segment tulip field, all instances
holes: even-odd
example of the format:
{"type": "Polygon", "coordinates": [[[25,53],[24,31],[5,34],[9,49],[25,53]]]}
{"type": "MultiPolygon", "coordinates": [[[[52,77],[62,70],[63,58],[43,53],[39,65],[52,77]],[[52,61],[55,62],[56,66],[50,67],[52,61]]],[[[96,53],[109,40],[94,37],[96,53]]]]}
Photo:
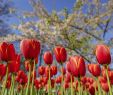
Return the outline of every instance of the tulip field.
{"type": "Polygon", "coordinates": [[[81,55],[76,55],[68,56],[65,47],[61,46],[55,46],[53,50],[54,51],[46,51],[43,55],[43,61],[44,63],[40,66],[36,65],[38,64],[38,57],[40,56],[41,44],[38,40],[34,39],[25,39],[20,42],[20,54],[16,53],[15,47],[12,43],[4,42],[0,43],[0,95],[113,95],[113,71],[110,69],[109,64],[111,64],[111,57],[110,50],[107,46],[103,44],[99,44],[94,48],[96,60],[96,63],[90,63],[86,64],[84,59],[81,55]],[[85,74],[88,72],[90,75],[85,74]],[[24,68],[21,67],[23,64],[24,68]],[[21,60],[24,59],[24,61],[21,60]],[[55,62],[56,60],[57,64],[55,62]]]}

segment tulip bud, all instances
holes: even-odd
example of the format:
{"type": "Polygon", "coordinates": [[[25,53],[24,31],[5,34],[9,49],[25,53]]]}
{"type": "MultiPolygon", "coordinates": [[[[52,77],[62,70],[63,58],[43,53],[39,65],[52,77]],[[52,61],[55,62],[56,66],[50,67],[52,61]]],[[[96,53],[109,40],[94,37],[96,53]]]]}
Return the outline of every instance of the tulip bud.
{"type": "Polygon", "coordinates": [[[70,65],[71,71],[70,73],[74,76],[77,77],[84,76],[86,72],[86,70],[85,63],[83,58],[79,56],[74,56],[72,57],[71,57],[69,61],[70,61],[70,65]]]}
{"type": "Polygon", "coordinates": [[[33,59],[37,58],[40,52],[40,42],[38,40],[32,39],[25,39],[21,41],[20,44],[20,49],[22,53],[26,59],[33,59]]]}
{"type": "Polygon", "coordinates": [[[88,64],[88,69],[91,74],[96,77],[100,75],[101,71],[101,69],[99,65],[100,64],[88,64]]]}
{"type": "Polygon", "coordinates": [[[39,68],[38,66],[38,72],[40,75],[44,75],[45,71],[45,67],[44,66],[40,66],[39,68]]]}
{"type": "Polygon", "coordinates": [[[46,51],[48,52],[45,52],[43,57],[45,64],[50,65],[51,65],[53,61],[53,57],[51,53],[52,52],[46,51]]]}
{"type": "Polygon", "coordinates": [[[56,46],[54,50],[55,57],[58,63],[62,63],[65,62],[67,58],[67,54],[65,48],[61,46],[56,46]]]}
{"type": "Polygon", "coordinates": [[[97,45],[96,48],[96,52],[95,52],[97,60],[99,64],[110,64],[111,62],[111,57],[109,48],[105,45],[97,45]]]}

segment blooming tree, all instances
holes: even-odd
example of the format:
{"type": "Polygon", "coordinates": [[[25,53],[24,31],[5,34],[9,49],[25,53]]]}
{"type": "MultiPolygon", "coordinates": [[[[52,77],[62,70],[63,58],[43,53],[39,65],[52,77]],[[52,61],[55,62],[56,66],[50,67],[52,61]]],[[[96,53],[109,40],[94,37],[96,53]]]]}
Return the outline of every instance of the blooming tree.
{"type": "MultiPolygon", "coordinates": [[[[35,38],[40,40],[42,44],[42,47],[46,47],[51,49],[51,47],[53,47],[56,45],[62,45],[66,47],[70,54],[74,54],[76,53],[82,56],[87,62],[91,62],[92,58],[94,58],[93,53],[93,49],[96,43],[105,43],[109,45],[110,46],[112,46],[113,40],[112,38],[107,41],[105,40],[106,33],[111,32],[113,27],[112,23],[113,21],[113,0],[109,0],[105,2],[101,2],[100,0],[76,0],[71,13],[70,14],[66,8],[65,8],[58,12],[57,11],[53,11],[50,13],[46,10],[42,2],[38,0],[29,0],[33,10],[32,12],[21,11],[21,15],[16,15],[21,22],[19,25],[13,25],[13,28],[20,31],[22,33],[19,35],[15,35],[17,34],[12,35],[8,35],[5,37],[1,37],[0,40],[3,41],[3,40],[10,41],[19,41],[25,38],[35,38]]],[[[18,14],[18,11],[16,11],[17,13],[15,14],[18,14]]]]}

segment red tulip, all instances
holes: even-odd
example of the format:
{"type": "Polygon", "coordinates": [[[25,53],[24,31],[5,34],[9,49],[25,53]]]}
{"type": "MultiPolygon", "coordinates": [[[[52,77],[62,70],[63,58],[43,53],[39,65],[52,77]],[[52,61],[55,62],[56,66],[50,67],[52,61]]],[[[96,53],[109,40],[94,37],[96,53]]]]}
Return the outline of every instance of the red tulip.
{"type": "Polygon", "coordinates": [[[101,83],[101,86],[104,91],[107,92],[109,91],[109,87],[107,82],[105,83],[101,83]]]}
{"type": "Polygon", "coordinates": [[[6,72],[6,65],[4,64],[0,64],[0,79],[1,81],[4,76],[5,76],[6,72]]]}
{"type": "Polygon", "coordinates": [[[10,89],[11,85],[11,76],[9,74],[8,77],[6,84],[6,88],[9,89],[10,89]]]}
{"type": "Polygon", "coordinates": [[[91,95],[95,95],[95,90],[94,86],[89,86],[89,88],[88,89],[91,95]]]}
{"type": "MultiPolygon", "coordinates": [[[[71,57],[67,66],[68,66],[69,66],[69,71],[72,75],[76,77],[83,76],[85,75],[86,71],[85,63],[83,58],[79,56],[75,56],[71,57]],[[70,68],[71,68],[71,69],[70,70],[70,68]]],[[[67,68],[68,68],[68,67],[67,67],[67,68]]]]}
{"type": "Polygon", "coordinates": [[[21,41],[20,45],[20,49],[22,53],[26,59],[32,59],[37,58],[40,52],[40,42],[38,40],[32,39],[25,39],[21,41]]]}
{"type": "Polygon", "coordinates": [[[14,44],[10,44],[8,43],[4,42],[0,44],[0,59],[4,61],[16,60],[15,59],[15,55],[16,55],[14,46],[12,45],[14,44]]]}
{"type": "Polygon", "coordinates": [[[54,66],[54,65],[50,67],[51,69],[51,71],[52,75],[56,75],[57,73],[57,66],[54,66]]]}
{"type": "Polygon", "coordinates": [[[100,65],[98,64],[88,64],[88,69],[91,74],[96,77],[100,75],[101,71],[100,65]]]}
{"type": "Polygon", "coordinates": [[[106,83],[107,81],[107,79],[101,76],[98,78],[100,83],[106,83]]]}
{"type": "Polygon", "coordinates": [[[34,84],[37,90],[41,87],[39,86],[40,84],[38,79],[35,79],[34,82],[34,84]]]}
{"type": "Polygon", "coordinates": [[[56,83],[59,84],[57,83],[61,83],[62,79],[62,76],[58,76],[56,79],[56,83]]]}
{"type": "Polygon", "coordinates": [[[54,52],[56,59],[58,63],[62,63],[66,61],[67,57],[67,54],[65,48],[61,46],[57,46],[56,48],[55,46],[54,52]]]}
{"type": "Polygon", "coordinates": [[[41,85],[44,86],[47,84],[48,80],[48,78],[46,77],[40,77],[40,79],[39,80],[41,85]]]}
{"type": "Polygon", "coordinates": [[[8,63],[8,71],[12,73],[15,73],[19,71],[20,67],[20,56],[18,54],[16,58],[14,59],[16,60],[10,61],[8,63]]]}
{"type": "Polygon", "coordinates": [[[44,66],[40,66],[39,68],[38,66],[38,72],[40,75],[44,75],[45,71],[45,67],[44,66]]]}
{"type": "Polygon", "coordinates": [[[109,48],[105,45],[97,45],[96,48],[96,57],[99,64],[110,64],[111,62],[111,57],[109,48]]]}
{"type": "Polygon", "coordinates": [[[63,86],[65,89],[69,88],[70,84],[69,86],[69,83],[65,82],[63,86]]]}
{"type": "Polygon", "coordinates": [[[46,51],[48,52],[45,52],[43,57],[45,64],[50,65],[51,65],[53,61],[53,57],[51,53],[52,52],[46,51]]]}
{"type": "Polygon", "coordinates": [[[27,80],[27,76],[24,71],[20,70],[17,74],[16,79],[17,82],[23,85],[26,84],[28,79],[27,80]]]}

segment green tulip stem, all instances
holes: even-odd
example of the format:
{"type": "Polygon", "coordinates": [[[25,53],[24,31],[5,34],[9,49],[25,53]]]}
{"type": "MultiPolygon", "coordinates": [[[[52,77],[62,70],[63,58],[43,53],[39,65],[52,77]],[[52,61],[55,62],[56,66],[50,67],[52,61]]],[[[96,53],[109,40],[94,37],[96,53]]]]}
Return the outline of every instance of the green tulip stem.
{"type": "Polygon", "coordinates": [[[73,82],[72,78],[73,78],[71,74],[71,95],[73,95],[73,83],[72,80],[73,82]]]}
{"type": "Polygon", "coordinates": [[[98,84],[98,95],[101,95],[101,92],[100,83],[97,77],[96,80],[98,84]]]}
{"type": "Polygon", "coordinates": [[[106,68],[106,73],[108,85],[110,93],[110,95],[112,95],[111,86],[110,87],[110,82],[108,74],[108,70],[106,68]]]}
{"type": "Polygon", "coordinates": [[[35,74],[34,76],[35,72],[35,60],[34,60],[33,73],[33,75],[31,87],[31,91],[30,95],[34,94],[33,93],[34,84],[34,80],[35,74]]]}
{"type": "Polygon", "coordinates": [[[11,91],[11,95],[14,95],[14,91],[15,79],[14,74],[12,74],[12,82],[11,91]]]}
{"type": "Polygon", "coordinates": [[[61,64],[62,67],[61,68],[62,79],[61,86],[61,95],[65,95],[62,93],[64,93],[63,84],[64,77],[63,72],[62,66],[63,67],[61,64]]]}
{"type": "Polygon", "coordinates": [[[49,68],[49,74],[48,87],[48,95],[51,95],[51,91],[50,93],[51,89],[51,76],[50,72],[51,74],[50,69],[50,65],[49,68]]]}
{"type": "Polygon", "coordinates": [[[7,83],[8,75],[8,67],[7,65],[6,72],[6,77],[4,82],[3,83],[3,87],[1,93],[1,95],[4,95],[5,89],[7,83]]]}
{"type": "Polygon", "coordinates": [[[30,84],[30,80],[31,70],[31,65],[29,65],[29,68],[28,79],[26,91],[26,94],[24,95],[28,95],[29,91],[30,84]]]}

